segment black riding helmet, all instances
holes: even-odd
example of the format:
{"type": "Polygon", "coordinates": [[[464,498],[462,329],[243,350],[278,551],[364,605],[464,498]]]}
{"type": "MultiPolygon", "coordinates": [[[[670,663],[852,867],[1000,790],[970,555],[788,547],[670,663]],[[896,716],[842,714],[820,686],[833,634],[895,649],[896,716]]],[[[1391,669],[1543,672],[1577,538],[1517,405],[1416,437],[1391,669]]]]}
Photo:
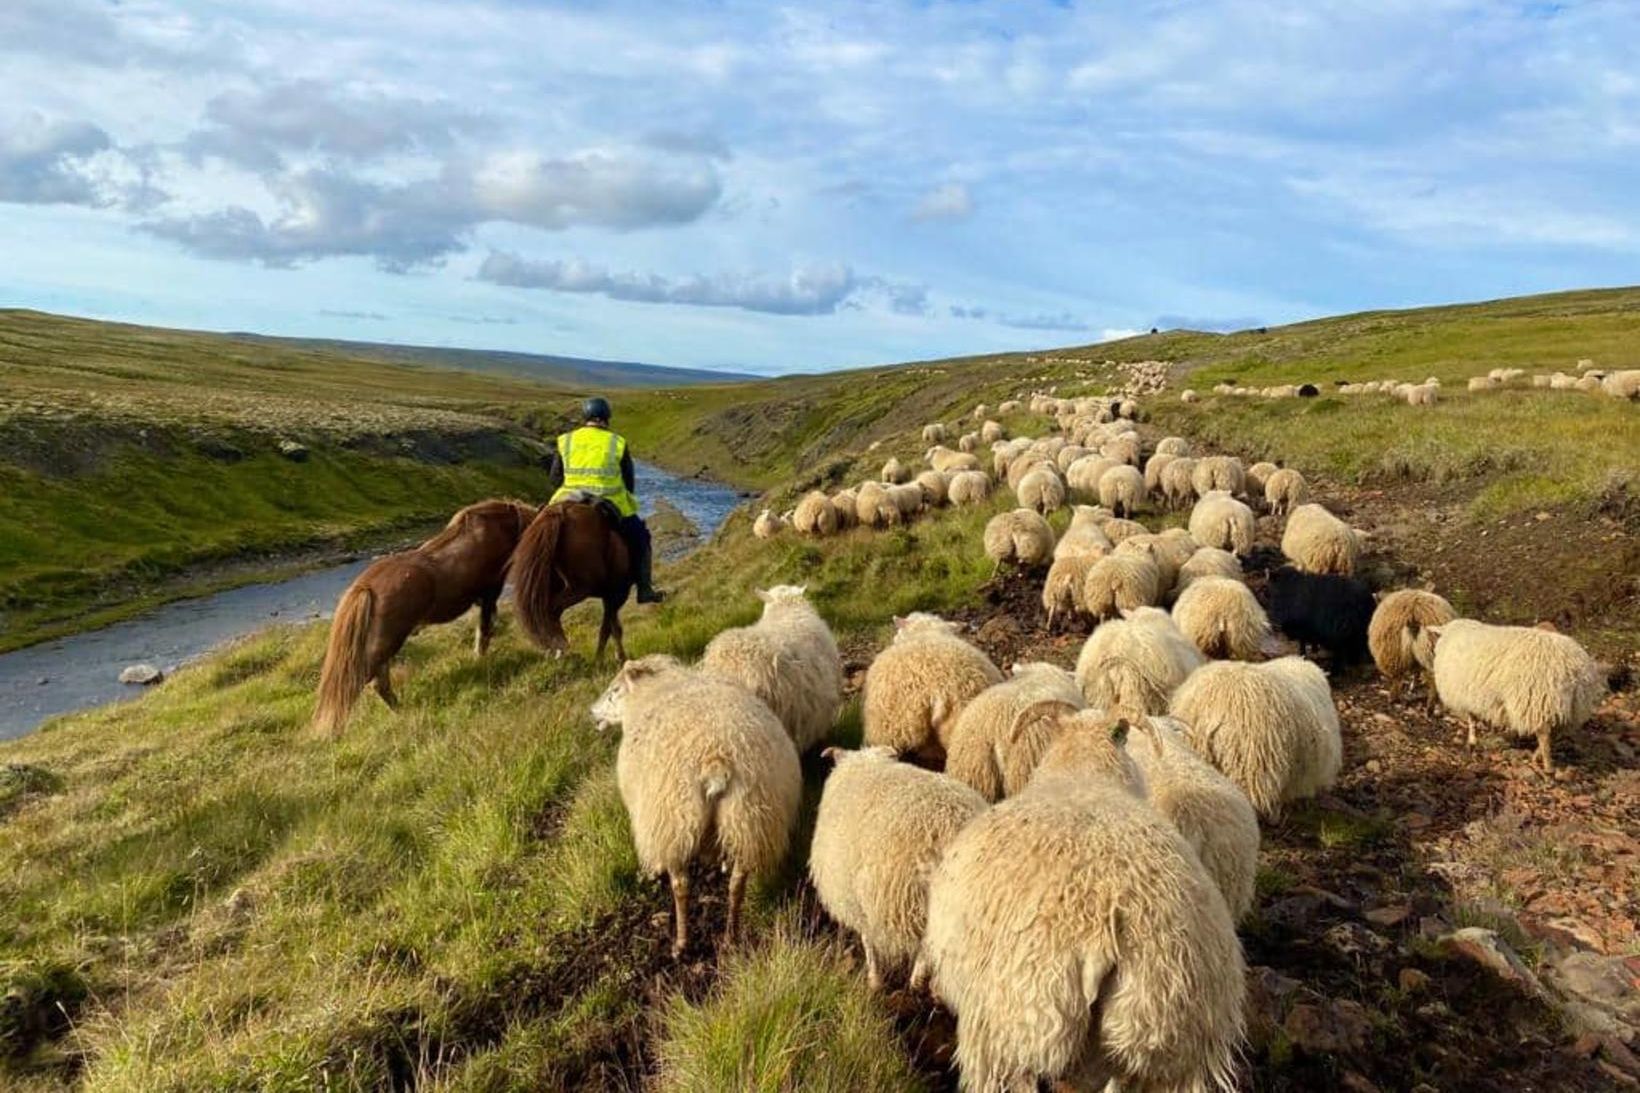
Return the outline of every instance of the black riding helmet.
{"type": "Polygon", "coordinates": [[[601,396],[595,396],[584,400],[582,407],[582,420],[587,421],[598,420],[608,423],[611,419],[611,408],[609,402],[601,396]]]}

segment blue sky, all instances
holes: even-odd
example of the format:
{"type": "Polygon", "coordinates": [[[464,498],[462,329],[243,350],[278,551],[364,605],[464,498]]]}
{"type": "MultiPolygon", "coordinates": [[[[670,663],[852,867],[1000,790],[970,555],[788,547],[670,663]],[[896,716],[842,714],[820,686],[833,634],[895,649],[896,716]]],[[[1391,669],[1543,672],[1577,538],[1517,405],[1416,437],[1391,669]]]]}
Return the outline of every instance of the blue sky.
{"type": "Polygon", "coordinates": [[[1098,340],[1154,325],[1229,329],[1340,312],[1640,281],[1640,4],[1626,0],[1550,5],[1417,0],[1118,3],[543,3],[532,0],[121,0],[5,0],[0,5],[0,304],[178,326],[525,350],[772,373],[1098,340]]]}

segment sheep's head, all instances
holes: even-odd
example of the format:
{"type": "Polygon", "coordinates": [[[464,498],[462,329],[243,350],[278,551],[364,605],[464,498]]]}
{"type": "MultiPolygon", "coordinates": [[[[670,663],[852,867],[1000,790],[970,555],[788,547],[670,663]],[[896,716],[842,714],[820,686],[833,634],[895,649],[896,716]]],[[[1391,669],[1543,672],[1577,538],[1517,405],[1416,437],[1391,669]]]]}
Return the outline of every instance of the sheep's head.
{"type": "Polygon", "coordinates": [[[806,602],[806,585],[776,585],[766,590],[762,589],[755,590],[756,597],[766,605],[770,606],[802,602],[806,602]]]}
{"type": "Polygon", "coordinates": [[[1126,609],[1119,609],[1120,614],[1123,619],[1129,622],[1145,625],[1171,624],[1172,619],[1171,614],[1160,608],[1152,606],[1141,606],[1136,608],[1126,609]]]}
{"type": "Polygon", "coordinates": [[[608,686],[590,708],[590,714],[599,732],[623,724],[627,714],[628,700],[636,689],[664,674],[683,670],[682,662],[668,655],[654,654],[624,663],[608,686]]]}
{"type": "Polygon", "coordinates": [[[1067,777],[1074,783],[1085,783],[1090,779],[1111,779],[1136,796],[1143,797],[1145,793],[1144,779],[1124,749],[1134,717],[1124,714],[1092,709],[1080,709],[1069,703],[1055,700],[1035,703],[1020,713],[1010,731],[1015,740],[1033,732],[1046,734],[1050,740],[1032,780],[1067,777]]]}
{"type": "Polygon", "coordinates": [[[959,623],[943,619],[936,615],[924,612],[915,612],[905,616],[895,616],[894,623],[896,629],[895,640],[905,636],[930,633],[941,633],[960,634],[962,629],[959,623]]]}
{"type": "Polygon", "coordinates": [[[890,746],[876,745],[878,746],[863,746],[857,749],[850,749],[839,747],[828,747],[821,752],[822,757],[829,760],[839,767],[847,763],[859,761],[882,762],[893,762],[898,760],[899,752],[890,746]]]}

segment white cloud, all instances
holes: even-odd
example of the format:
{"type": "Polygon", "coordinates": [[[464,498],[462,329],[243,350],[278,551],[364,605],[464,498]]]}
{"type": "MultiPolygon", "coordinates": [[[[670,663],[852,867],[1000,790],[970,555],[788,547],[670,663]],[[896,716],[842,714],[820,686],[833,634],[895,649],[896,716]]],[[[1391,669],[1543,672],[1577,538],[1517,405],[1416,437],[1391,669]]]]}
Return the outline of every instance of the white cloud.
{"type": "Polygon", "coordinates": [[[87,122],[52,121],[35,114],[0,130],[0,203],[98,205],[108,201],[89,170],[89,159],[113,147],[110,136],[100,128],[87,122]]]}
{"type": "Polygon", "coordinates": [[[837,263],[797,268],[784,277],[749,274],[696,275],[679,279],[631,272],[613,272],[582,259],[529,261],[513,254],[494,252],[487,257],[477,275],[480,280],[515,287],[601,295],[623,301],[732,308],[778,315],[821,315],[833,313],[863,285],[848,266],[837,263]]]}
{"type": "Polygon", "coordinates": [[[919,199],[912,212],[912,219],[919,221],[954,221],[966,219],[972,215],[975,207],[968,187],[960,183],[947,183],[930,190],[919,199]]]}

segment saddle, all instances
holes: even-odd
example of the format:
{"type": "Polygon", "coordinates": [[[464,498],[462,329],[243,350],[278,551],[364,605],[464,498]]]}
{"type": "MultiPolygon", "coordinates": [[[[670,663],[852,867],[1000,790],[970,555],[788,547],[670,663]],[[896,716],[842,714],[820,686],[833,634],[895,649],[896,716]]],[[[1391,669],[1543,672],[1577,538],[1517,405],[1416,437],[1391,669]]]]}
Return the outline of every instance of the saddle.
{"type": "Polygon", "coordinates": [[[573,490],[564,495],[556,504],[583,504],[590,505],[600,510],[613,524],[619,526],[622,516],[611,500],[587,490],[573,490]]]}

